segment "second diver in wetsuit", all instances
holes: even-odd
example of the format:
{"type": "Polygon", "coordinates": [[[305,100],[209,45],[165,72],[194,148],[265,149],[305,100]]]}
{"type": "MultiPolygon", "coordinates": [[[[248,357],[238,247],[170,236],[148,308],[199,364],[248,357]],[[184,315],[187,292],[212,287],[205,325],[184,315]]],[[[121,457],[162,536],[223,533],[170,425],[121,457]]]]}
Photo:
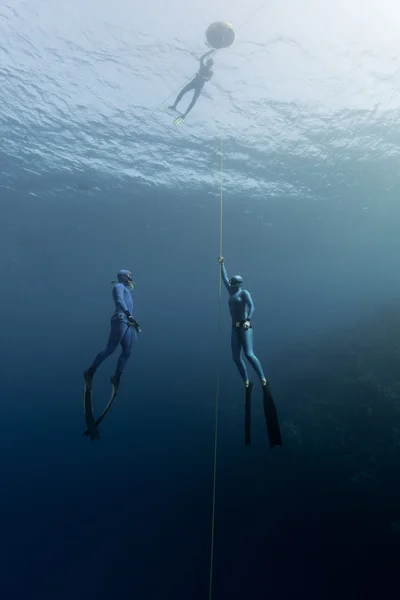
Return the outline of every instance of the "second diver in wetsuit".
{"type": "Polygon", "coordinates": [[[136,320],[132,315],[133,311],[133,301],[131,293],[134,287],[132,274],[127,270],[121,270],[118,274],[112,290],[113,299],[115,304],[115,309],[111,319],[111,329],[107,345],[105,349],[98,353],[89,369],[84,372],[84,377],[87,390],[91,390],[93,377],[97,369],[105,359],[115,351],[118,345],[121,345],[122,351],[118,359],[115,375],[111,378],[111,382],[116,391],[119,384],[121,375],[128,359],[131,353],[133,338],[133,333],[132,328],[137,332],[142,331],[136,320]]]}
{"type": "Polygon", "coordinates": [[[253,331],[251,323],[251,318],[254,312],[254,304],[251,295],[247,290],[243,289],[243,281],[242,277],[238,275],[228,278],[224,263],[224,258],[219,256],[219,260],[221,267],[221,274],[222,280],[229,294],[229,308],[232,320],[231,346],[233,359],[245,384],[246,388],[249,387],[250,383],[245,362],[243,358],[243,353],[259,377],[263,387],[267,385],[267,381],[264,374],[260,361],[255,355],[253,349],[253,331]]]}
{"type": "Polygon", "coordinates": [[[198,99],[205,83],[210,80],[213,75],[212,67],[214,62],[210,56],[216,51],[212,50],[204,54],[200,59],[200,68],[195,76],[181,91],[178,95],[173,105],[168,108],[175,110],[182,97],[189,91],[194,90],[193,97],[185,113],[175,119],[173,123],[177,126],[183,122],[189,112],[191,111],[198,99]],[[208,56],[209,58],[205,61],[208,56]]]}

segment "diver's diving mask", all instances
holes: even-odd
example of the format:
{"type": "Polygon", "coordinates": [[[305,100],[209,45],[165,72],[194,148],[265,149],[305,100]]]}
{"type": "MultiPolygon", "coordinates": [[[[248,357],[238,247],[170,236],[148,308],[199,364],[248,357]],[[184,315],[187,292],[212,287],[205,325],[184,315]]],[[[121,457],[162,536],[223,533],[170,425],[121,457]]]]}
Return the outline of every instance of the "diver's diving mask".
{"type": "Polygon", "coordinates": [[[133,279],[133,277],[131,273],[127,273],[126,276],[127,283],[126,285],[129,290],[133,290],[134,289],[135,283],[133,279]]]}

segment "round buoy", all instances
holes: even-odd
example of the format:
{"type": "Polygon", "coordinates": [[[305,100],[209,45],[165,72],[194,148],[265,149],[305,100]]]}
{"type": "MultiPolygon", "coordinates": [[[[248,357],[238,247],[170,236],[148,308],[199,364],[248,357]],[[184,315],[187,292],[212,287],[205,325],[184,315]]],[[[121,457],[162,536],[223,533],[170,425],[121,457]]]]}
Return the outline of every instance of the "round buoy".
{"type": "Polygon", "coordinates": [[[208,27],[206,31],[206,38],[208,43],[212,48],[217,49],[227,48],[233,44],[235,40],[235,32],[232,25],[227,22],[215,22],[208,27]]]}

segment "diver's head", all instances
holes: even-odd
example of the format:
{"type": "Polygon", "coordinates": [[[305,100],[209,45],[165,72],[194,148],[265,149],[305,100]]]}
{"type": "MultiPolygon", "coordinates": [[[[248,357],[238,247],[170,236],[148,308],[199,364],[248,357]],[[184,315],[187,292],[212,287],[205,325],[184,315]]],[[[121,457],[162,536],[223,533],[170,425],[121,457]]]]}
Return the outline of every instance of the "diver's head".
{"type": "Polygon", "coordinates": [[[128,289],[133,290],[134,286],[133,276],[132,275],[130,271],[126,270],[123,269],[118,272],[117,277],[118,282],[121,283],[127,287],[128,289]]]}
{"type": "Polygon", "coordinates": [[[235,290],[239,290],[240,288],[243,284],[243,279],[240,275],[236,275],[236,276],[231,277],[229,281],[231,288],[233,288],[235,290]]]}
{"type": "Polygon", "coordinates": [[[209,58],[206,62],[206,65],[210,70],[214,64],[214,62],[212,58],[209,58]]]}

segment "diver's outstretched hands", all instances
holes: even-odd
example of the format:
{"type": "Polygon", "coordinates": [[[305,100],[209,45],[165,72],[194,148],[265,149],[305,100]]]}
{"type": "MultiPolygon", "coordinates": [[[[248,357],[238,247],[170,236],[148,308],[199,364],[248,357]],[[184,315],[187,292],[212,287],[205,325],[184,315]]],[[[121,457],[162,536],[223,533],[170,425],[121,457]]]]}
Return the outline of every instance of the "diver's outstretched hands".
{"type": "Polygon", "coordinates": [[[221,265],[224,263],[224,258],[223,256],[219,256],[218,260],[221,265]]]}

